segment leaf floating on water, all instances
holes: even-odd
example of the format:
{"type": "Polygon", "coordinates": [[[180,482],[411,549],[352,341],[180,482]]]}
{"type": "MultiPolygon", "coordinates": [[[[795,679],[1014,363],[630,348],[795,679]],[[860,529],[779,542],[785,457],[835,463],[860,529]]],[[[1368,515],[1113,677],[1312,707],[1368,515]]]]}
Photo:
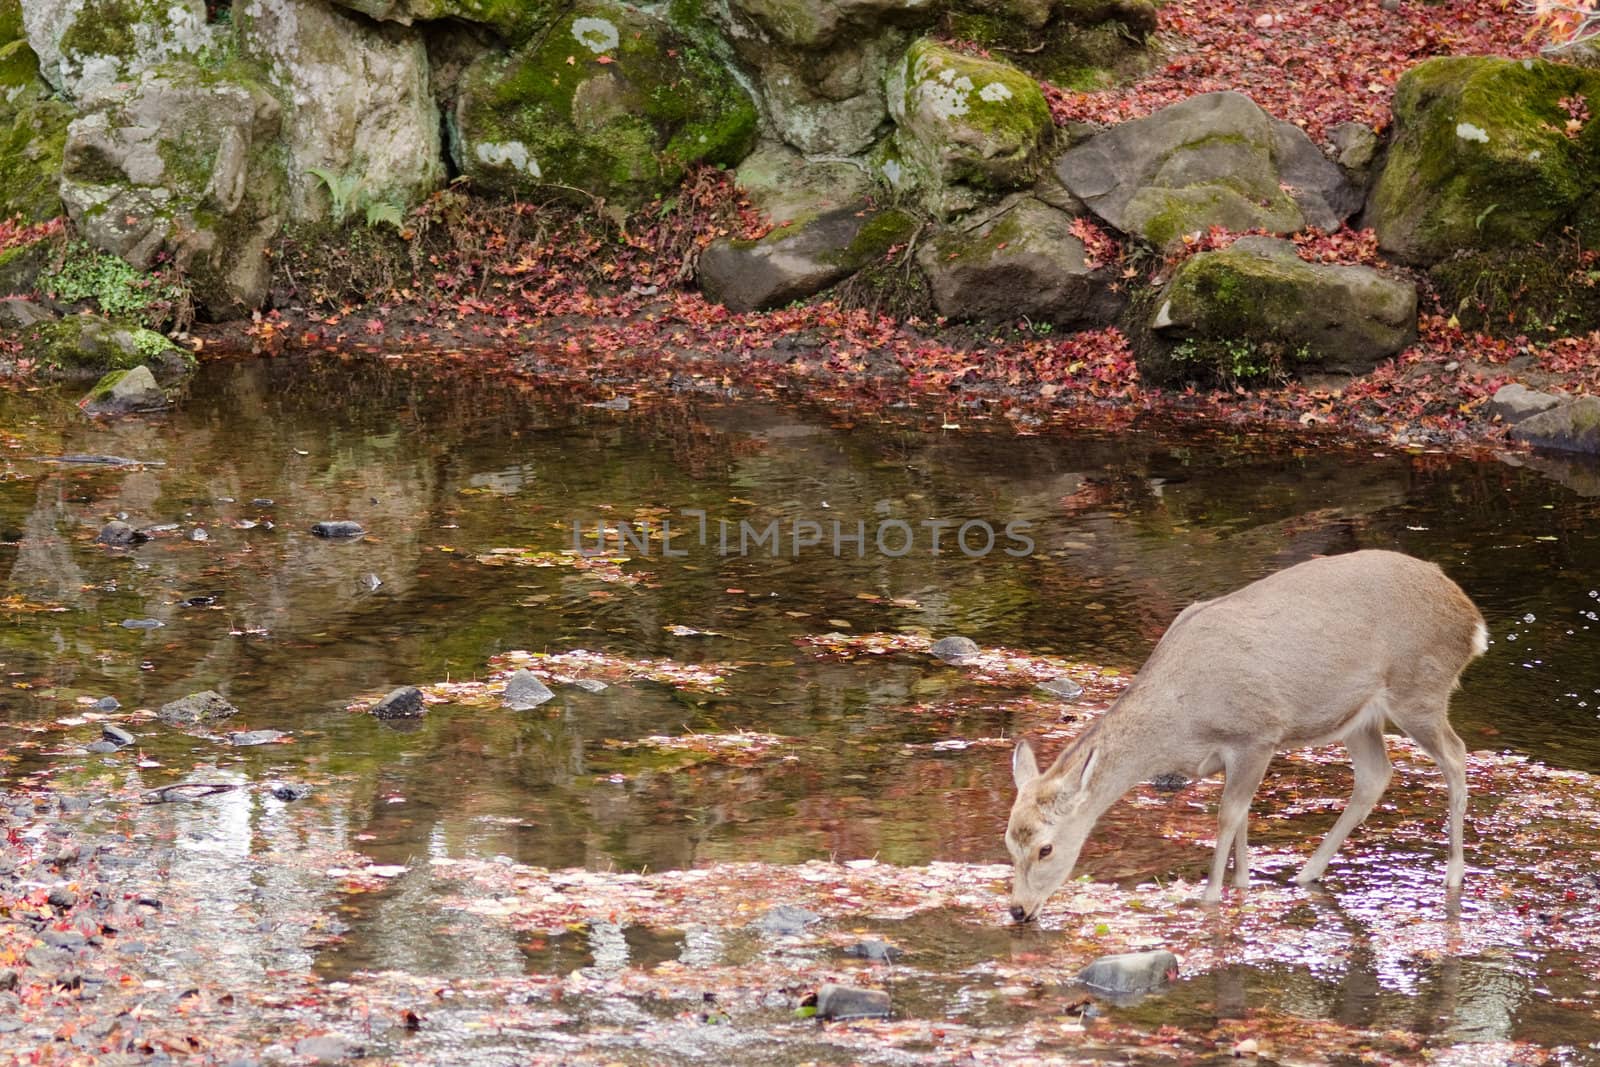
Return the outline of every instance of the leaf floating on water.
{"type": "Polygon", "coordinates": [[[728,635],[720,632],[708,630],[704,631],[681,625],[667,625],[662,628],[672,636],[687,637],[724,637],[728,635]]]}
{"type": "Polygon", "coordinates": [[[622,565],[632,561],[628,556],[611,554],[591,556],[568,550],[556,551],[527,548],[506,547],[492,549],[475,557],[476,561],[487,566],[520,566],[540,568],[567,567],[600,581],[632,586],[644,579],[646,574],[623,572],[622,565]]]}

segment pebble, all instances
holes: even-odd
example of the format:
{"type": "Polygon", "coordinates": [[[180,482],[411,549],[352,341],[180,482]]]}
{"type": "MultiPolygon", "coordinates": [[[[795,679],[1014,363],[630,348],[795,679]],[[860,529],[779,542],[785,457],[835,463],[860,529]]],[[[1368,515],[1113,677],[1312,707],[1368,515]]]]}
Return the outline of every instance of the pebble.
{"type": "Polygon", "coordinates": [[[930,654],[946,662],[957,662],[980,653],[981,649],[972,639],[961,636],[950,636],[935,641],[930,648],[930,654]]]}
{"type": "Polygon", "coordinates": [[[137,630],[151,630],[163,627],[163,623],[153,618],[131,619],[122,620],[121,624],[122,628],[137,630]]]}
{"type": "Polygon", "coordinates": [[[373,706],[370,713],[375,717],[381,719],[405,719],[422,717],[426,711],[421,691],[413,686],[404,686],[392,690],[373,706]]]}
{"type": "Polygon", "coordinates": [[[353,538],[361,536],[365,533],[364,528],[358,523],[346,520],[337,521],[323,521],[315,523],[311,528],[311,533],[315,536],[334,539],[353,538]]]}
{"type": "Polygon", "coordinates": [[[105,696],[96,701],[91,706],[91,710],[102,712],[107,712],[114,711],[121,707],[120,701],[113,696],[105,696]]]}

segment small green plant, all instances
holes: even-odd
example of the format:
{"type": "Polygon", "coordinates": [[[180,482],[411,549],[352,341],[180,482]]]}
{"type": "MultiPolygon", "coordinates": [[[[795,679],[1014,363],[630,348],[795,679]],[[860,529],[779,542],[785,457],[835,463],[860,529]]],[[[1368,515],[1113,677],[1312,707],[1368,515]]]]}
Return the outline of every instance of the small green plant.
{"type": "Polygon", "coordinates": [[[58,299],[68,301],[92,300],[105,316],[153,327],[184,318],[191,305],[190,293],[184,283],[152,272],[139,270],[117,256],[99,251],[85,242],[77,241],[68,245],[58,266],[40,276],[39,287],[58,299]]]}
{"type": "MultiPolygon", "coordinates": [[[[1172,358],[1181,363],[1205,370],[1223,383],[1243,383],[1279,376],[1282,372],[1281,362],[1269,348],[1249,339],[1187,339],[1173,350],[1172,358]]],[[[1308,346],[1302,346],[1296,353],[1296,360],[1308,359],[1310,355],[1308,346]]]]}
{"type": "Polygon", "coordinates": [[[398,232],[404,229],[404,207],[391,201],[374,199],[367,191],[365,178],[354,172],[340,174],[326,168],[314,167],[306,171],[320,180],[329,193],[332,219],[335,226],[343,226],[354,212],[363,211],[368,228],[389,224],[398,232]]]}

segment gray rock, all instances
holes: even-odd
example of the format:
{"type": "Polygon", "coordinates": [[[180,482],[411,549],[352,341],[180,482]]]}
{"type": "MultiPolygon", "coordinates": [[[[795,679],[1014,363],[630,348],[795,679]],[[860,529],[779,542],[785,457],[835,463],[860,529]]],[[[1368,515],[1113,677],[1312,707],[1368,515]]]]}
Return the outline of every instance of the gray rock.
{"type": "Polygon", "coordinates": [[[519,669],[508,678],[502,700],[502,706],[515,711],[530,710],[553,699],[554,694],[537,675],[525,669],[519,669]]]}
{"type": "Polygon", "coordinates": [[[0,325],[15,329],[23,329],[40,322],[50,321],[56,317],[50,309],[31,299],[24,297],[10,297],[0,301],[0,325]]]}
{"type": "Polygon", "coordinates": [[[18,973],[13,969],[7,968],[0,971],[0,991],[4,991],[8,992],[16,989],[18,985],[18,973]]]}
{"type": "Polygon", "coordinates": [[[1520,383],[1513,382],[1500,387],[1489,401],[1486,410],[1492,416],[1498,416],[1506,425],[1516,425],[1533,416],[1556,407],[1564,402],[1564,398],[1547,393],[1532,390],[1520,383]]]}
{"type": "Polygon", "coordinates": [[[281,801],[290,802],[300,800],[310,795],[312,791],[311,786],[303,783],[279,783],[272,786],[270,790],[272,796],[281,801]]]}
{"type": "Polygon", "coordinates": [[[314,536],[332,539],[345,539],[359,537],[365,534],[364,528],[357,522],[346,520],[337,521],[323,521],[315,523],[311,528],[311,532],[314,536]]]}
{"type": "Polygon", "coordinates": [[[1106,956],[1089,963],[1077,976],[1079,982],[1096,989],[1119,994],[1131,994],[1148,992],[1167,984],[1178,972],[1178,960],[1174,954],[1166,949],[1106,956]]]}
{"type": "Polygon", "coordinates": [[[108,740],[98,740],[85,745],[84,750],[89,753],[94,754],[107,754],[119,751],[119,746],[113,742],[108,740]]]}
{"type": "MultiPolygon", "coordinates": [[[[1367,267],[1311,263],[1300,259],[1290,241],[1256,236],[1240,239],[1227,249],[1192,256],[1180,266],[1158,298],[1149,328],[1168,347],[1190,342],[1252,343],[1262,359],[1274,358],[1284,371],[1311,370],[1363,373],[1403,350],[1416,335],[1417,293],[1414,283],[1367,267]]],[[[1169,347],[1162,354],[1172,359],[1141,358],[1140,371],[1157,384],[1217,374],[1216,359],[1206,360],[1204,346],[1190,345],[1188,349],[1169,347]]]]}
{"type": "Polygon", "coordinates": [[[1576,399],[1527,418],[1511,428],[1510,437],[1538,448],[1567,452],[1590,454],[1600,454],[1600,397],[1583,396],[1576,399]]]}
{"type": "Polygon", "coordinates": [[[832,160],[813,162],[786,145],[768,141],[763,143],[742,162],[735,173],[736,182],[752,206],[779,226],[827,212],[860,205],[876,191],[873,179],[864,167],[852,161],[832,160]]]}
{"type": "Polygon", "coordinates": [[[817,992],[816,1014],[819,1019],[838,1020],[887,1017],[892,1009],[889,993],[879,990],[868,990],[831,983],[823,985],[817,992]]]}
{"type": "Polygon", "coordinates": [[[208,690],[186,696],[163,705],[157,712],[157,717],[160,721],[174,725],[191,725],[210,722],[237,715],[239,710],[215,691],[208,690]]]}
{"type": "Polygon", "coordinates": [[[1359,195],[1298,127],[1271,117],[1247,97],[1232,91],[1194,96],[1144,118],[1127,122],[1067,150],[1055,163],[1059,179],[1097,215],[1116,228],[1167,249],[1181,244],[1183,235],[1217,225],[1238,231],[1258,228],[1283,235],[1311,226],[1332,231],[1361,205],[1359,195]]]}
{"type": "Polygon", "coordinates": [[[314,167],[359,183],[358,192],[344,208],[355,213],[366,203],[390,203],[403,209],[421,200],[444,181],[440,112],[430,88],[427,48],[422,34],[385,27],[335,9],[322,0],[234,0],[233,20],[249,29],[240,35],[240,52],[261,65],[285,104],[281,142],[287,156],[288,217],[302,222],[326,219],[334,206],[325,181],[311,171],[314,167]]]}
{"type": "Polygon", "coordinates": [[[1063,676],[1038,683],[1037,688],[1045,692],[1069,701],[1078,699],[1084,692],[1083,687],[1068,677],[1063,676]]]}
{"type": "Polygon", "coordinates": [[[123,628],[133,630],[152,630],[163,627],[165,624],[159,620],[149,617],[136,619],[132,618],[123,620],[119,625],[123,628]]]}
{"type": "Polygon", "coordinates": [[[913,43],[901,61],[890,68],[886,90],[889,112],[896,125],[892,158],[886,157],[879,166],[889,168],[890,184],[900,190],[919,189],[924,206],[941,217],[970,206],[974,201],[955,186],[986,190],[1019,188],[1032,183],[1038,157],[1050,142],[1054,129],[1048,105],[1035,79],[1007,63],[959,53],[926,37],[913,43]]]}
{"type": "Polygon", "coordinates": [[[76,906],[79,900],[79,893],[66,886],[56,886],[49,891],[47,901],[51,906],[65,910],[76,906]]]}
{"type": "Polygon", "coordinates": [[[134,744],[137,740],[135,735],[123,728],[114,724],[102,723],[101,728],[103,739],[119,747],[125,747],[134,744]]]}
{"type": "Polygon", "coordinates": [[[102,712],[114,711],[120,708],[121,704],[119,700],[113,696],[108,695],[97,700],[91,705],[91,710],[102,712]]]}
{"type": "Polygon", "coordinates": [[[930,647],[930,654],[946,662],[957,662],[979,654],[982,648],[972,640],[963,636],[950,636],[934,641],[930,647]]]}
{"type": "Polygon", "coordinates": [[[339,1063],[365,1056],[365,1049],[361,1044],[352,1039],[336,1034],[329,1034],[302,1038],[296,1041],[294,1048],[295,1056],[304,1057],[318,1064],[330,1064],[339,1063]]]}
{"type": "Polygon", "coordinates": [[[117,83],[135,80],[140,73],[180,55],[195,54],[219,46],[217,27],[207,23],[205,0],[173,0],[157,4],[125,5],[112,10],[88,0],[22,0],[21,15],[28,42],[38,59],[40,77],[70,100],[111,88],[117,83]],[[117,32],[104,32],[113,21],[117,32]]]}
{"type": "Polygon", "coordinates": [[[1106,325],[1116,318],[1126,301],[1122,293],[1112,287],[1116,277],[1108,270],[1088,263],[1083,242],[1071,232],[1072,217],[1029,196],[1012,200],[976,223],[967,218],[958,226],[948,227],[918,249],[917,262],[928,279],[937,310],[949,318],[1011,324],[1022,318],[1061,325],[1106,325]]]}
{"type": "Polygon", "coordinates": [[[229,744],[235,747],[250,747],[274,743],[289,735],[282,731],[266,729],[252,731],[234,732],[229,733],[227,738],[229,744]]]}
{"type": "Polygon", "coordinates": [[[1185,774],[1174,772],[1166,772],[1154,776],[1149,783],[1156,789],[1166,791],[1177,791],[1187,787],[1191,780],[1185,774]]]}
{"type": "Polygon", "coordinates": [[[142,542],[149,539],[128,524],[119,520],[114,520],[104,525],[94,540],[98,543],[114,546],[123,547],[142,542]]]}
{"type": "Polygon", "coordinates": [[[1348,177],[1355,174],[1364,180],[1376,157],[1380,144],[1377,134],[1367,125],[1357,122],[1341,122],[1329,129],[1329,140],[1336,153],[1335,161],[1348,177]]]}
{"type": "Polygon", "coordinates": [[[573,685],[582,690],[592,694],[602,692],[608,689],[609,685],[602,681],[595,679],[578,679],[573,682],[573,685]]]}
{"type": "Polygon", "coordinates": [[[767,912],[751,924],[753,928],[766,933],[779,936],[792,936],[804,933],[807,927],[820,921],[822,917],[804,908],[792,905],[778,905],[767,912]]]}
{"type": "Polygon", "coordinates": [[[79,407],[88,414],[126,414],[160,410],[168,406],[167,395],[148,367],[141,365],[129,370],[108,371],[80,402],[79,407]]]}
{"type": "Polygon", "coordinates": [[[421,690],[413,686],[403,686],[393,690],[372,706],[370,713],[376,718],[385,720],[421,718],[425,713],[425,704],[421,690]]]}
{"type": "MultiPolygon", "coordinates": [[[[138,327],[121,325],[99,315],[75,314],[59,319],[42,321],[19,331],[16,336],[25,354],[34,359],[52,376],[73,379],[93,377],[99,379],[112,370],[129,366],[131,362],[144,361],[155,373],[157,378],[172,379],[186,372],[192,364],[191,358],[158,333],[138,327]]],[[[93,460],[70,460],[62,457],[62,462],[135,462],[106,457],[93,460]]]]}
{"type": "Polygon", "coordinates": [[[814,294],[846,278],[883,254],[891,245],[908,239],[917,227],[910,215],[895,209],[876,211],[861,203],[799,219],[756,240],[721,238],[704,250],[699,261],[699,281],[707,297],[735,311],[775,308],[814,294]]]}
{"type": "Polygon", "coordinates": [[[881,962],[897,962],[906,955],[902,949],[877,939],[867,939],[846,947],[842,953],[847,956],[881,962]]]}
{"type": "MultiPolygon", "coordinates": [[[[112,84],[79,99],[80,113],[67,130],[60,196],[78,230],[92,244],[145,270],[164,255],[191,278],[199,301],[216,317],[236,317],[258,307],[266,295],[269,269],[265,249],[282,224],[285,172],[275,147],[282,134],[282,108],[277,98],[259,84],[173,61],[130,85],[112,84]],[[187,160],[184,166],[170,166],[168,160],[187,160]]],[[[183,2],[204,9],[199,0],[183,2]]]]}

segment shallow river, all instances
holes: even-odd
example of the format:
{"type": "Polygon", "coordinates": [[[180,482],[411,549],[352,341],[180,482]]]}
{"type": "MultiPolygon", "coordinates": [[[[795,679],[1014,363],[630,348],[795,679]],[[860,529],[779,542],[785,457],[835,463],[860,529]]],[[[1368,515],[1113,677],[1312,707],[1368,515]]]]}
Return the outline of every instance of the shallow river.
{"type": "MultiPolygon", "coordinates": [[[[148,769],[128,754],[84,757],[95,723],[58,730],[0,767],[0,778],[135,775],[150,788],[191,774],[313,782],[330,838],[390,865],[430,856],[505,857],[531,866],[666,870],[733,860],[877,859],[907,866],[942,860],[1004,862],[1000,834],[1011,793],[1005,750],[933,743],[1015,733],[1017,717],[1003,689],[984,698],[923,656],[821,659],[795,643],[800,635],[919,631],[1132,672],[1180,608],[1310,556],[1365,547],[1396,548],[1440,562],[1484,610],[1494,643],[1457,694],[1453,717],[1469,748],[1524,753],[1550,766],[1600,773],[1600,503],[1582,469],[1541,472],[1519,464],[1224,432],[1018,433],[971,413],[897,421],[705,395],[608,410],[455,371],[443,379],[378,360],[315,367],[283,360],[206,365],[171,416],[92,424],[75,413],[72,392],[0,395],[0,429],[17,437],[0,462],[0,596],[17,599],[0,617],[0,724],[53,723],[110,694],[129,711],[215,688],[242,710],[225,728],[289,730],[294,743],[236,750],[146,721],[136,727],[148,769]],[[534,712],[437,706],[412,730],[347,710],[397,686],[484,677],[495,654],[578,650],[723,667],[720,692],[633,683],[593,693],[568,685],[534,712]],[[740,731],[802,738],[802,757],[745,767],[709,764],[685,770],[657,751],[616,744],[646,736],[740,731]],[[603,524],[662,522],[674,528],[669,558],[659,536],[617,569],[499,565],[509,547],[556,555],[603,524]],[[157,535],[128,550],[95,544],[100,526],[118,516],[157,535]],[[318,520],[356,520],[368,534],[348,543],[311,536],[318,520]],[[144,461],[131,467],[42,462],[63,454],[109,454],[144,461]],[[930,551],[933,520],[944,521],[940,554],[930,551]],[[779,540],[748,543],[776,520],[779,540]]],[[[1223,995],[1377,1027],[1452,1028],[1464,1041],[1526,1037],[1583,1047],[1582,1025],[1531,998],[1533,970],[1502,959],[1449,978],[1477,1008],[1439,1020],[1436,964],[1390,972],[1359,957],[1338,972],[1264,965],[1213,975],[1129,1012],[1179,1024],[1223,995]]],[[[446,973],[592,965],[599,943],[515,948],[433,936],[429,891],[401,886],[342,908],[349,935],[310,962],[330,975],[387,967],[446,973]]],[[[263,848],[283,806],[239,797],[192,813],[183,840],[197,855],[263,848]]],[[[1205,842],[1099,843],[1084,869],[1127,885],[1203,870],[1205,842]]],[[[935,949],[963,968],[1011,935],[999,931],[935,949]]],[[[636,930],[623,950],[642,960],[683,954],[681,942],[636,930]]],[[[930,987],[905,1002],[935,1006],[943,992],[930,987]]]]}

